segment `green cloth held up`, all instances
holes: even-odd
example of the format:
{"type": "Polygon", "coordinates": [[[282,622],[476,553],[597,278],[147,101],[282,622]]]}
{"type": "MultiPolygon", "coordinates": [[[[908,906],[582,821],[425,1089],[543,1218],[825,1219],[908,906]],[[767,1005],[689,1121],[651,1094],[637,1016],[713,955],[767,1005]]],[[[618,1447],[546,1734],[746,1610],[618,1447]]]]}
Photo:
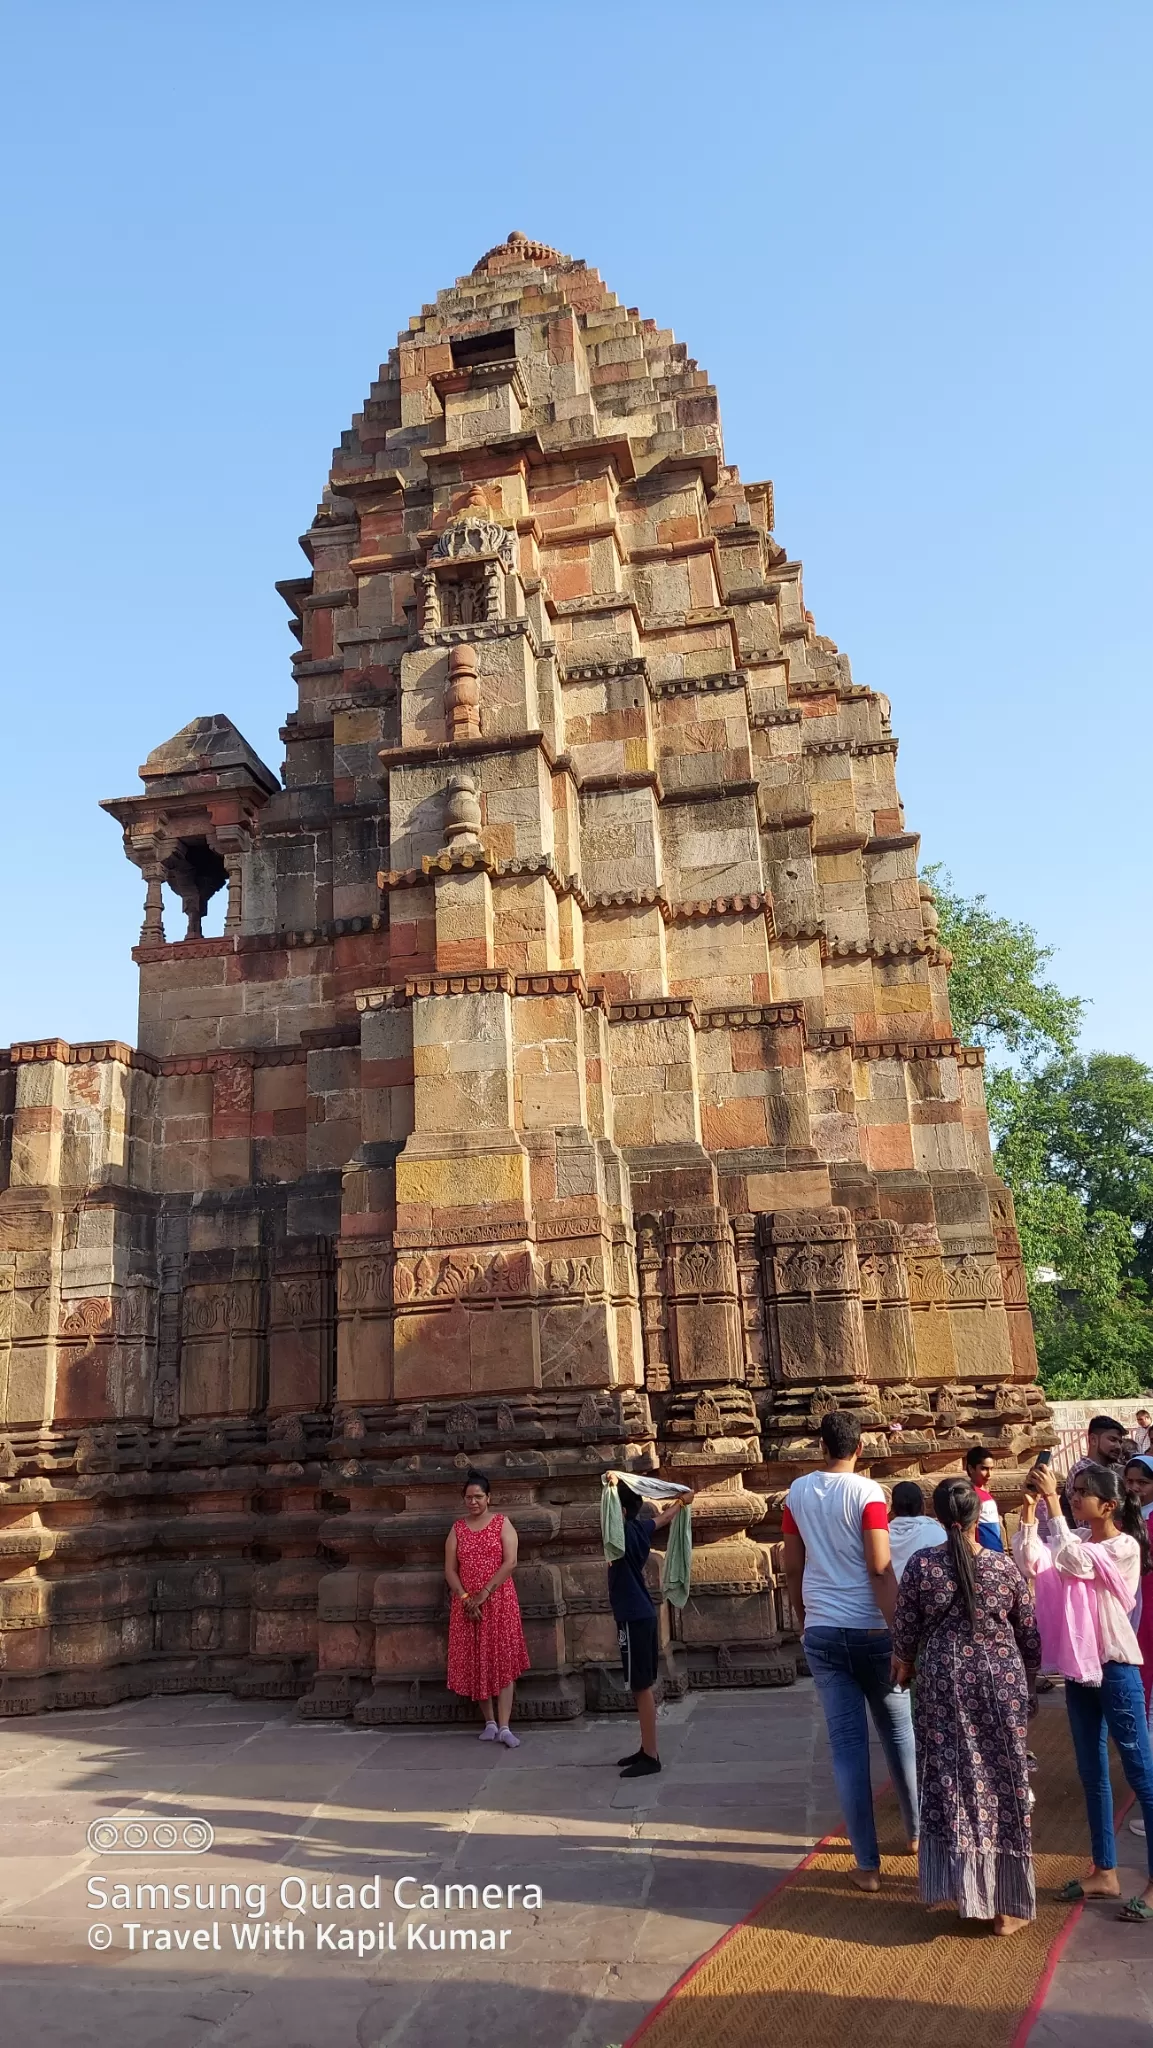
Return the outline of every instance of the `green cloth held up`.
{"type": "Polygon", "coordinates": [[[611,1563],[619,1560],[625,1553],[623,1512],[615,1482],[606,1475],[602,1485],[601,1506],[600,1510],[602,1545],[606,1559],[611,1563]]]}
{"type": "Polygon", "coordinates": [[[671,1605],[682,1610],[690,1596],[692,1552],[691,1506],[687,1506],[669,1525],[662,1580],[665,1597],[671,1605]]]}
{"type": "MultiPolygon", "coordinates": [[[[662,1575],[663,1595],[670,1604],[681,1610],[688,1601],[691,1581],[692,1544],[691,1507],[687,1507],[669,1523],[662,1575]]],[[[601,1531],[604,1554],[611,1564],[625,1555],[624,1516],[614,1473],[605,1476],[602,1486],[601,1509],[601,1531]]],[[[659,1481],[650,1482],[645,1475],[621,1474],[626,1483],[645,1498],[665,1504],[682,1492],[681,1488],[659,1481]]]]}

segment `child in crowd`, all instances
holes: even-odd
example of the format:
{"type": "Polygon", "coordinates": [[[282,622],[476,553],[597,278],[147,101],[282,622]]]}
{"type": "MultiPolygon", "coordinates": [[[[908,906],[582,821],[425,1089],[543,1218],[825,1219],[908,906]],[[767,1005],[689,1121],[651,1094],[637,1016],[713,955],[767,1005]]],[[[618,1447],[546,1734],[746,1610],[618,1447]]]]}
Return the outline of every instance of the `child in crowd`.
{"type": "Polygon", "coordinates": [[[942,1546],[947,1540],[946,1530],[936,1518],[924,1513],[924,1497],[921,1487],[914,1481],[900,1481],[892,1489],[889,1516],[889,1537],[893,1569],[899,1583],[911,1557],[920,1549],[942,1546]]]}
{"type": "Polygon", "coordinates": [[[980,1505],[980,1516],[977,1527],[977,1541],[983,1547],[1003,1554],[1004,1548],[999,1511],[995,1500],[988,1487],[992,1466],[992,1455],[985,1447],[973,1446],[967,1451],[965,1459],[966,1474],[977,1495],[980,1505]]]}

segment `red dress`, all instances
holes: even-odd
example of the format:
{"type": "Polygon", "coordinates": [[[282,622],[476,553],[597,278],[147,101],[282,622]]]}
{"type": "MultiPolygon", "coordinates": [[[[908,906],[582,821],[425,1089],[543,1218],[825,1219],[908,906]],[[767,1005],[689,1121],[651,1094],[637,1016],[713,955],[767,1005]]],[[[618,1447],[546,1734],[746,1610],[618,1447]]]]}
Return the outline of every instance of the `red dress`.
{"type": "MultiPolygon", "coordinates": [[[[452,1596],[449,1631],[447,1682],[451,1691],[477,1701],[494,1697],[530,1667],[516,1590],[510,1577],[490,1595],[481,1608],[478,1621],[469,1619],[457,1594],[452,1596]]],[[[497,1513],[483,1529],[475,1529],[463,1519],[455,1524],[458,1576],[466,1592],[480,1591],[501,1567],[503,1516],[497,1513]]]]}

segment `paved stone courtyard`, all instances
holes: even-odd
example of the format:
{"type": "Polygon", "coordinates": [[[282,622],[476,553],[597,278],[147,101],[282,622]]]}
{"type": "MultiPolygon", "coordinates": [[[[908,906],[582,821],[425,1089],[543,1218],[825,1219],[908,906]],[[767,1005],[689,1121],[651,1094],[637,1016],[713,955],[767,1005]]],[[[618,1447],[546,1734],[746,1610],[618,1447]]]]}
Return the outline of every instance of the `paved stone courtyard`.
{"type": "MultiPolygon", "coordinates": [[[[252,2048],[439,2048],[449,2040],[511,2048],[602,2048],[621,2042],[679,1974],[784,1875],[836,1819],[835,1796],[812,1684],[777,1693],[694,1694],[662,1711],[662,1777],[622,1783],[612,1763],[634,1740],[635,1723],[611,1716],[525,1732],[519,1752],[492,1751],[461,1730],[372,1732],[298,1723],[292,1709],[215,1697],[162,1698],[99,1712],[48,1716],[0,1728],[0,1999],[5,2037],[66,2048],[252,2048]],[[203,1815],[216,1832],[208,1853],[105,1855],[87,1847],[87,1829],[102,1818],[131,1815],[155,1823],[203,1815]],[[105,1884],[200,1885],[204,1911],[148,1905],[91,1910],[89,1880],[105,1884]],[[391,1888],[407,1872],[424,1885],[477,1885],[481,1910],[401,1910],[391,1888]],[[406,1949],[409,1926],[434,1934],[490,1929],[496,1952],[406,1949]],[[317,1927],[387,1936],[390,1921],[397,1949],[361,1955],[317,1948],[317,1927]],[[208,1886],[266,1887],[265,1907],[209,1904],[208,1886]],[[379,1872],[381,1908],[340,1910],[336,1885],[368,1886],[379,1872]],[[332,1904],[285,1912],[277,1890],[287,1878],[291,1901],[306,1887],[332,1885],[332,1904]],[[540,1909],[504,1902],[508,1885],[541,1886],[540,1909]],[[197,1951],[174,1942],[215,1924],[220,1948],[197,1951]],[[258,1928],[259,1953],[236,1950],[232,1927],[258,1928]],[[295,1922],[304,1946],[263,1948],[266,1921],[271,1945],[295,1922]],[[92,1927],[110,1927],[114,1946],[102,1954],[88,1946],[92,1927]],[[501,1905],[485,1911],[484,1885],[500,1887],[501,1905]],[[161,1926],[174,1947],[155,1949],[161,1926]]],[[[1084,1916],[1060,1966],[1029,2048],[1067,2048],[1090,2025],[1097,2048],[1147,2048],[1153,2032],[1151,1936],[1095,1909],[1084,1916]]]]}

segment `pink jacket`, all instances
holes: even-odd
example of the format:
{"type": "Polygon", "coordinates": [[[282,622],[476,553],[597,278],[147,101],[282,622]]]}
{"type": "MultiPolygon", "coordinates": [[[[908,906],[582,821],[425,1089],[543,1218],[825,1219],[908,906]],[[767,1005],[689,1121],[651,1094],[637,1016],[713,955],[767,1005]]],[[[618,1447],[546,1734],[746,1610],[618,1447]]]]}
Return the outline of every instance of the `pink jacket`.
{"type": "Polygon", "coordinates": [[[1097,1601],[1098,1583],[1107,1588],[1127,1615],[1133,1605],[1131,1591],[1113,1559],[1099,1545],[1084,1543],[1083,1554],[1092,1564],[1093,1578],[1076,1577],[1062,1573],[1046,1543],[1018,1543],[1026,1532],[1022,1526],[1014,1540],[1014,1554],[1020,1568],[1034,1580],[1037,1625],[1041,1637],[1043,1668],[1084,1684],[1099,1686],[1102,1681],[1102,1663],[1097,1601]]]}

